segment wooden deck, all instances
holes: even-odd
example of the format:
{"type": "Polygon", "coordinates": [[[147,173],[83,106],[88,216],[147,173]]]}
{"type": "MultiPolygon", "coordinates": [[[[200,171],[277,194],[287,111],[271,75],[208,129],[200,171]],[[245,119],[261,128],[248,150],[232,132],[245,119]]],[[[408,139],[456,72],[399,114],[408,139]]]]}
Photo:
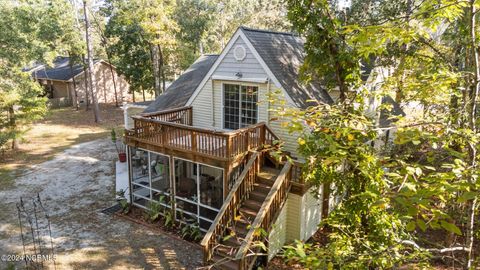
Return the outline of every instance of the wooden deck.
{"type": "Polygon", "coordinates": [[[191,106],[185,108],[152,114],[146,114],[133,117],[134,121],[134,129],[126,131],[125,138],[128,145],[145,147],[166,153],[174,153],[178,156],[196,160],[202,157],[222,162],[233,163],[252,149],[257,149],[266,145],[274,145],[278,139],[264,122],[260,123],[241,129],[233,131],[220,131],[212,129],[200,128],[191,126],[192,122],[191,106]]]}

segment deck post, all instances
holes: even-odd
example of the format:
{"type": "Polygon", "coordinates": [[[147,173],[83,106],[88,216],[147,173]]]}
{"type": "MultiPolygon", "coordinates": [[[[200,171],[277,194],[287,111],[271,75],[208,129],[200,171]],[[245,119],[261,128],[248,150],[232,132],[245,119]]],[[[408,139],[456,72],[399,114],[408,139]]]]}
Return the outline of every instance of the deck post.
{"type": "Polygon", "coordinates": [[[197,142],[196,133],[195,131],[191,131],[191,143],[192,151],[194,152],[198,152],[197,147],[197,142]]]}
{"type": "Polygon", "coordinates": [[[189,121],[188,125],[193,126],[193,110],[191,106],[190,109],[189,107],[187,111],[188,113],[188,121],[189,121]]]}

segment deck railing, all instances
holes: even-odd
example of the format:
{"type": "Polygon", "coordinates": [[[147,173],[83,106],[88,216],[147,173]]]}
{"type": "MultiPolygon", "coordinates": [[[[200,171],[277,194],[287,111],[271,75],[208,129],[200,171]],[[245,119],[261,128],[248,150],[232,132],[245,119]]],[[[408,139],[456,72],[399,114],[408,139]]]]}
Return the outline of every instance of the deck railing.
{"type": "Polygon", "coordinates": [[[137,141],[159,146],[183,151],[196,153],[219,159],[228,160],[246,153],[251,150],[255,150],[266,144],[272,145],[278,138],[267,126],[264,122],[233,131],[216,131],[212,129],[199,128],[190,126],[192,124],[191,113],[191,107],[174,110],[132,117],[134,120],[134,130],[126,131],[125,135],[127,143],[133,143],[137,141]]]}
{"type": "Polygon", "coordinates": [[[145,113],[139,114],[143,117],[149,119],[153,119],[161,121],[182,124],[191,126],[193,123],[193,115],[192,108],[190,105],[189,107],[185,107],[162,111],[150,113],[145,113]]]}
{"type": "Polygon", "coordinates": [[[203,248],[204,262],[208,262],[212,257],[214,249],[220,242],[224,235],[226,230],[229,226],[233,226],[232,222],[234,221],[242,202],[253,189],[257,173],[259,169],[260,155],[258,152],[254,152],[242,173],[230,191],[214,221],[215,226],[211,226],[209,230],[206,234],[201,243],[203,248]]]}
{"type": "Polygon", "coordinates": [[[264,233],[260,233],[256,230],[264,230],[265,232],[269,232],[270,227],[275,220],[284,204],[286,201],[291,185],[292,173],[292,163],[286,163],[279,174],[274,183],[261,207],[246,236],[243,243],[236,253],[235,259],[240,261],[239,262],[240,269],[249,269],[255,260],[258,248],[253,247],[253,244],[257,241],[262,241],[264,233]]]}

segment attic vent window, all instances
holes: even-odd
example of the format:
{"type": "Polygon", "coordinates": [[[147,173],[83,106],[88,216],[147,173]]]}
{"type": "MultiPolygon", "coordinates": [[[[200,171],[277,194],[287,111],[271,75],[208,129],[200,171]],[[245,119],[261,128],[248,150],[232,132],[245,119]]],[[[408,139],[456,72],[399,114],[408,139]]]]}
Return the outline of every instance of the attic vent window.
{"type": "Polygon", "coordinates": [[[237,45],[234,49],[233,55],[234,53],[234,57],[237,61],[241,61],[245,59],[246,55],[246,51],[245,47],[241,45],[237,45]]]}

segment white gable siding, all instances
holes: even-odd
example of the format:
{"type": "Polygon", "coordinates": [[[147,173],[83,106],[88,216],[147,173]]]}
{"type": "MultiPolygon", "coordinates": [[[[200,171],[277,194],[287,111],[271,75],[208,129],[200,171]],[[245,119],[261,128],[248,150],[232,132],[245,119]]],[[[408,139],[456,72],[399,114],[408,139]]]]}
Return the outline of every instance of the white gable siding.
{"type": "Polygon", "coordinates": [[[242,73],[244,79],[249,78],[264,79],[268,77],[267,73],[262,67],[258,61],[250,50],[240,35],[234,43],[221,62],[214,71],[213,76],[217,76],[236,77],[235,74],[239,72],[242,73]],[[234,56],[234,50],[236,46],[243,46],[246,51],[246,57],[241,61],[236,60],[234,56]]]}
{"type": "Polygon", "coordinates": [[[193,110],[193,126],[205,128],[213,128],[213,118],[212,120],[213,107],[216,106],[216,100],[212,98],[212,87],[211,80],[208,80],[195,99],[192,104],[193,110]]]}
{"type": "Polygon", "coordinates": [[[294,108],[294,104],[290,104],[286,101],[285,94],[281,90],[272,85],[272,87],[270,91],[274,100],[269,106],[269,113],[268,111],[270,122],[269,120],[269,125],[276,135],[280,137],[281,140],[285,142],[284,146],[284,150],[289,152],[293,155],[298,157],[298,155],[296,154],[298,146],[297,140],[298,136],[297,134],[290,134],[287,129],[282,125],[284,125],[291,121],[291,119],[287,117],[283,117],[279,116],[276,112],[282,110],[286,107],[287,108],[294,108]]]}

